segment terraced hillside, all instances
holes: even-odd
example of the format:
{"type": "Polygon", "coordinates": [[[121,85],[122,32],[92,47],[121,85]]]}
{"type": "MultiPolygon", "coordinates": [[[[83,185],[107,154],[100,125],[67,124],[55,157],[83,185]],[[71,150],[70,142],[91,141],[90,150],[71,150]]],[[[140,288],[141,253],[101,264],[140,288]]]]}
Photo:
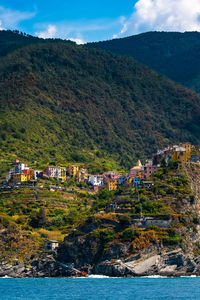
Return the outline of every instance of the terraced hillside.
{"type": "Polygon", "coordinates": [[[52,188],[42,187],[23,187],[19,188],[0,192],[0,242],[1,256],[7,257],[7,259],[12,259],[16,254],[19,259],[25,259],[26,253],[37,253],[44,249],[44,241],[47,239],[57,239],[58,241],[62,241],[64,237],[71,229],[79,224],[80,220],[85,218],[88,210],[91,206],[93,199],[88,193],[83,191],[61,190],[57,187],[52,188]]]}
{"type": "MultiPolygon", "coordinates": [[[[0,192],[0,227],[1,255],[12,261],[15,257],[22,260],[26,259],[26,253],[38,255],[44,248],[44,240],[49,239],[57,239],[62,245],[59,253],[61,261],[76,262],[79,266],[83,263],[92,263],[109,258],[115,259],[121,256],[125,258],[135,253],[146,250],[151,246],[159,248],[163,244],[165,249],[180,247],[187,250],[187,243],[191,242],[191,235],[195,235],[196,226],[199,222],[199,213],[194,208],[194,197],[184,169],[176,163],[171,163],[170,166],[161,168],[153,176],[154,185],[150,189],[145,188],[133,189],[131,185],[114,192],[103,189],[97,195],[74,186],[68,187],[63,184],[57,186],[45,181],[40,182],[37,187],[31,186],[0,192]],[[62,243],[65,237],[66,243],[62,243]],[[121,249],[119,253],[114,251],[121,249]]],[[[194,243],[192,249],[198,250],[198,244],[194,243]]]]}

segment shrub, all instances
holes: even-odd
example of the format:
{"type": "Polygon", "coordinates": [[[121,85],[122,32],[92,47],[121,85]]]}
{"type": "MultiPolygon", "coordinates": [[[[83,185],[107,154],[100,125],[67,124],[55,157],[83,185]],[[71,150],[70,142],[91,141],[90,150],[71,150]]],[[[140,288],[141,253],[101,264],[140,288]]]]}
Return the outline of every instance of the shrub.
{"type": "Polygon", "coordinates": [[[120,216],[119,220],[120,224],[120,226],[124,228],[125,227],[127,227],[131,225],[131,220],[129,216],[125,215],[121,216],[120,216]]]}
{"type": "Polygon", "coordinates": [[[166,192],[165,191],[161,189],[159,192],[160,195],[165,196],[166,196],[166,192]]]}
{"type": "Polygon", "coordinates": [[[163,242],[169,245],[175,245],[179,244],[182,240],[182,239],[179,235],[174,229],[170,229],[168,230],[168,234],[163,240],[163,242]]]}
{"type": "Polygon", "coordinates": [[[97,229],[92,232],[91,235],[92,236],[100,240],[103,245],[105,245],[109,242],[113,240],[115,237],[115,233],[113,228],[106,228],[104,229],[97,229]]]}
{"type": "Polygon", "coordinates": [[[126,228],[121,234],[121,237],[123,241],[127,241],[131,242],[132,241],[137,237],[139,236],[139,234],[138,230],[131,227],[128,227],[130,228],[126,228]]]}
{"type": "Polygon", "coordinates": [[[148,230],[150,231],[142,232],[139,237],[134,240],[132,244],[134,250],[142,250],[148,247],[153,244],[156,244],[158,242],[158,238],[155,231],[153,230],[148,230]]]}

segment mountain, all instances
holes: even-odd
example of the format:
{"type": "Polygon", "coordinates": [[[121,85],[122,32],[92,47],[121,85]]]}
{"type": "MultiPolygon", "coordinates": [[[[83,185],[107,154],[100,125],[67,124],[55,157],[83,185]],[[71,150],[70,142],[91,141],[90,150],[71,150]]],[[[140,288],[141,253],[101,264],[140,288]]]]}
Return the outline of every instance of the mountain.
{"type": "Polygon", "coordinates": [[[200,48],[200,32],[187,32],[183,33],[173,32],[149,32],[146,33],[119,39],[96,43],[88,44],[92,47],[98,47],[119,54],[131,56],[137,60],[158,72],[179,83],[194,90],[199,93],[200,91],[200,54],[199,56],[200,48]]]}
{"type": "Polygon", "coordinates": [[[67,162],[75,162],[86,164],[89,170],[98,171],[122,167],[127,168],[131,166],[138,157],[146,158],[157,148],[172,142],[187,141],[197,144],[200,140],[200,99],[195,93],[182,87],[141,65],[131,58],[115,55],[96,49],[91,49],[84,46],[77,46],[74,42],[58,40],[44,40],[11,32],[1,31],[0,36],[0,43],[4,45],[0,60],[0,164],[2,169],[3,164],[17,157],[38,167],[42,167],[48,164],[63,164],[67,162]]]}

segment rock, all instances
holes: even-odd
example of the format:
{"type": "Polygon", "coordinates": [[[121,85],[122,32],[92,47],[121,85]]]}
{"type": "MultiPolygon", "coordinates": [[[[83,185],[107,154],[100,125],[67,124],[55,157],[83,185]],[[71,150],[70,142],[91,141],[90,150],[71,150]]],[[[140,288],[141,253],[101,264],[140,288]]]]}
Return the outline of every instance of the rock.
{"type": "Polygon", "coordinates": [[[93,274],[99,274],[108,276],[113,277],[120,277],[135,276],[135,275],[134,271],[128,268],[125,264],[121,263],[100,263],[102,264],[98,264],[92,271],[93,274]]]}
{"type": "Polygon", "coordinates": [[[124,262],[118,262],[114,263],[110,262],[102,263],[98,264],[93,270],[93,274],[94,273],[110,276],[146,276],[153,275],[172,276],[191,275],[193,274],[198,275],[200,272],[200,264],[195,262],[190,256],[185,254],[181,249],[177,249],[168,253],[155,254],[155,251],[151,253],[143,255],[138,255],[124,262]]]}
{"type": "Polygon", "coordinates": [[[159,260],[160,256],[158,255],[154,255],[152,256],[147,258],[138,262],[139,261],[127,262],[126,264],[130,269],[134,269],[133,270],[136,275],[140,275],[147,274],[149,270],[150,270],[155,266],[156,266],[159,260]]]}

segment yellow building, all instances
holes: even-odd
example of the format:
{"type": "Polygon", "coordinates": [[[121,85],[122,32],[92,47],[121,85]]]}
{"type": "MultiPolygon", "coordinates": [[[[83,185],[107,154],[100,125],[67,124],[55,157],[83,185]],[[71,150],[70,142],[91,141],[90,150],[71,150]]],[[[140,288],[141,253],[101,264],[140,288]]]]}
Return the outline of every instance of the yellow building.
{"type": "Polygon", "coordinates": [[[86,181],[88,178],[88,173],[86,169],[80,169],[78,173],[78,180],[79,182],[84,181],[86,181]]]}
{"type": "Polygon", "coordinates": [[[79,167],[75,165],[70,165],[68,169],[69,175],[72,177],[78,177],[79,167]]]}
{"type": "Polygon", "coordinates": [[[189,160],[191,155],[192,145],[189,143],[182,143],[180,146],[184,148],[185,148],[186,152],[186,161],[188,161],[189,160]]]}
{"type": "Polygon", "coordinates": [[[61,181],[66,181],[66,168],[64,167],[59,167],[59,176],[60,178],[59,179],[63,180],[61,181]]]}
{"type": "Polygon", "coordinates": [[[117,190],[118,186],[118,184],[117,179],[113,179],[107,178],[106,187],[106,189],[107,187],[109,191],[117,190]]]}
{"type": "Polygon", "coordinates": [[[17,173],[13,174],[13,181],[16,183],[26,182],[30,180],[30,174],[24,174],[17,173]]]}
{"type": "Polygon", "coordinates": [[[177,147],[177,149],[176,147],[172,153],[172,160],[178,161],[181,162],[187,162],[189,160],[190,156],[190,151],[189,151],[182,147],[177,147]]]}

